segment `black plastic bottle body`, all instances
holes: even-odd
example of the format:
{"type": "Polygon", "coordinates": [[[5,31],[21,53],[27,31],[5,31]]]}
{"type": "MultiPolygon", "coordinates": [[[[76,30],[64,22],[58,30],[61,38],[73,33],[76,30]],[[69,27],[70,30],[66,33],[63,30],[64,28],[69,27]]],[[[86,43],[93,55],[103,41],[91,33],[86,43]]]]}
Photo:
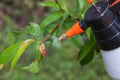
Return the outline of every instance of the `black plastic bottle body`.
{"type": "Polygon", "coordinates": [[[106,1],[101,1],[97,3],[96,4],[99,9],[100,9],[101,13],[100,15],[97,11],[93,6],[89,8],[85,15],[85,20],[88,25],[90,25],[96,37],[96,39],[98,42],[101,48],[101,50],[102,54],[106,69],[109,75],[110,75],[113,80],[120,80],[120,67],[119,69],[120,63],[120,21],[117,15],[113,14],[113,13],[109,7],[108,2],[106,1]]]}

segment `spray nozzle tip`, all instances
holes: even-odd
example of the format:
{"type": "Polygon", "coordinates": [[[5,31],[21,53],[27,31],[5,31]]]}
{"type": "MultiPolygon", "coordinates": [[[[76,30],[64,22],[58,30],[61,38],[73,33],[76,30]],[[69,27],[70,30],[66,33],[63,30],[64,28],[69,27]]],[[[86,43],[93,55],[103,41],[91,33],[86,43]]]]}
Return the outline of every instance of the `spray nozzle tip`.
{"type": "Polygon", "coordinates": [[[93,1],[94,0],[87,0],[87,2],[91,4],[93,1]]]}

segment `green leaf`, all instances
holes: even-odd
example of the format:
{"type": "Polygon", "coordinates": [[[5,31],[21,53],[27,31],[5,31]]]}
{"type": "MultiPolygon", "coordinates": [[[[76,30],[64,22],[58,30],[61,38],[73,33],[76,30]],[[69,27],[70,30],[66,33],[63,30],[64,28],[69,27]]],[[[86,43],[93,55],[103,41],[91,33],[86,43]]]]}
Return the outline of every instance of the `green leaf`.
{"type": "Polygon", "coordinates": [[[60,23],[60,27],[63,27],[63,25],[68,17],[69,17],[70,13],[71,12],[64,12],[62,18],[61,22],[60,23]]]}
{"type": "Polygon", "coordinates": [[[40,68],[39,70],[39,66],[38,62],[32,62],[30,65],[22,68],[23,69],[33,73],[35,73],[39,72],[40,68]]]}
{"type": "Polygon", "coordinates": [[[71,40],[76,47],[81,48],[82,47],[84,43],[81,36],[79,35],[77,35],[73,37],[72,36],[71,40]]]}
{"type": "Polygon", "coordinates": [[[0,56],[0,64],[6,64],[11,61],[14,56],[19,48],[21,47],[19,46],[23,43],[22,42],[18,42],[18,43],[12,45],[4,50],[0,56]]]}
{"type": "Polygon", "coordinates": [[[66,0],[61,0],[61,6],[64,11],[68,11],[65,1],[66,0]]]}
{"type": "Polygon", "coordinates": [[[44,2],[37,4],[39,5],[47,7],[50,7],[59,8],[57,4],[56,3],[51,1],[46,1],[48,2],[44,2]]]}
{"type": "Polygon", "coordinates": [[[25,32],[30,34],[35,37],[39,37],[41,34],[41,30],[38,24],[34,23],[30,23],[29,26],[28,25],[25,29],[25,32]]]}
{"type": "Polygon", "coordinates": [[[85,32],[88,39],[90,39],[91,33],[91,28],[88,28],[85,32]]]}
{"type": "Polygon", "coordinates": [[[42,59],[42,56],[40,50],[39,52],[40,45],[36,44],[36,54],[38,62],[42,59]]]}
{"type": "Polygon", "coordinates": [[[92,61],[92,60],[94,56],[94,48],[92,49],[91,50],[80,62],[80,63],[83,67],[86,63],[87,64],[92,61]]]}
{"type": "Polygon", "coordinates": [[[84,8],[85,4],[85,0],[78,0],[80,9],[81,10],[84,8]]]}
{"type": "MultiPolygon", "coordinates": [[[[84,65],[87,64],[92,61],[93,58],[94,56],[94,53],[95,53],[96,47],[98,48],[98,46],[95,40],[95,38],[93,32],[91,32],[91,36],[90,36],[90,39],[87,40],[93,41],[91,42],[92,44],[91,44],[93,47],[91,47],[91,49],[89,50],[88,54],[86,54],[86,56],[80,62],[81,65],[84,65]],[[92,42],[93,42],[93,43],[92,42]],[[92,44],[93,44],[93,45],[92,44]]],[[[90,46],[90,45],[87,45],[90,46]]]]}
{"type": "Polygon", "coordinates": [[[64,12],[61,20],[60,23],[59,27],[56,31],[56,36],[62,34],[64,32],[62,32],[64,29],[64,24],[67,20],[67,19],[70,14],[69,12],[64,12]]]}
{"type": "Polygon", "coordinates": [[[51,15],[50,15],[44,19],[40,25],[41,30],[42,29],[48,25],[54,22],[63,16],[62,15],[62,14],[58,12],[59,13],[55,13],[51,15]]]}
{"type": "Polygon", "coordinates": [[[12,70],[15,66],[20,57],[28,46],[34,41],[32,39],[28,39],[26,40],[22,43],[20,47],[17,51],[11,63],[11,68],[12,70]]]}
{"type": "Polygon", "coordinates": [[[95,46],[95,38],[92,37],[91,40],[87,40],[84,45],[80,50],[78,57],[79,62],[80,61],[84,59],[92,50],[93,52],[93,50],[95,46]]]}

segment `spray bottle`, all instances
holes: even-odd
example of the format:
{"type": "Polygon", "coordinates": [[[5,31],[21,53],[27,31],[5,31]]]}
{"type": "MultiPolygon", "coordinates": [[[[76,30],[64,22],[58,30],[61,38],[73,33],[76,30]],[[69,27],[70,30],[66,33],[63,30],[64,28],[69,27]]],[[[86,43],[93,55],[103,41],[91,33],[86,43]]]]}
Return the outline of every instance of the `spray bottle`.
{"type": "Polygon", "coordinates": [[[115,8],[110,6],[114,6],[118,2],[120,7],[120,0],[114,0],[113,4],[111,4],[109,5],[108,1],[100,1],[96,3],[95,4],[92,0],[88,0],[92,5],[87,11],[85,14],[84,20],[76,23],[72,26],[72,28],[67,31],[66,32],[66,33],[62,35],[62,36],[58,39],[63,40],[67,38],[71,37],[77,34],[79,34],[85,31],[88,27],[89,26],[91,26],[93,32],[94,32],[97,42],[98,42],[101,49],[102,56],[105,66],[107,72],[110,77],[114,80],[120,80],[120,19],[118,15],[117,9],[115,8]],[[112,11],[112,9],[116,9],[117,10],[112,11]]]}

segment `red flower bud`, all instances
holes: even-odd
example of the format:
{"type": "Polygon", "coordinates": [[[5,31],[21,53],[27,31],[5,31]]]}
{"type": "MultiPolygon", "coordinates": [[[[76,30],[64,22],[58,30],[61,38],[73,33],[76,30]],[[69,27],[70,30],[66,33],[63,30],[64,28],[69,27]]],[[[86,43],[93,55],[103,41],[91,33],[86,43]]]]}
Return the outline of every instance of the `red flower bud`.
{"type": "Polygon", "coordinates": [[[39,50],[40,51],[42,56],[44,57],[46,54],[46,49],[44,45],[45,44],[41,44],[39,50]]]}

